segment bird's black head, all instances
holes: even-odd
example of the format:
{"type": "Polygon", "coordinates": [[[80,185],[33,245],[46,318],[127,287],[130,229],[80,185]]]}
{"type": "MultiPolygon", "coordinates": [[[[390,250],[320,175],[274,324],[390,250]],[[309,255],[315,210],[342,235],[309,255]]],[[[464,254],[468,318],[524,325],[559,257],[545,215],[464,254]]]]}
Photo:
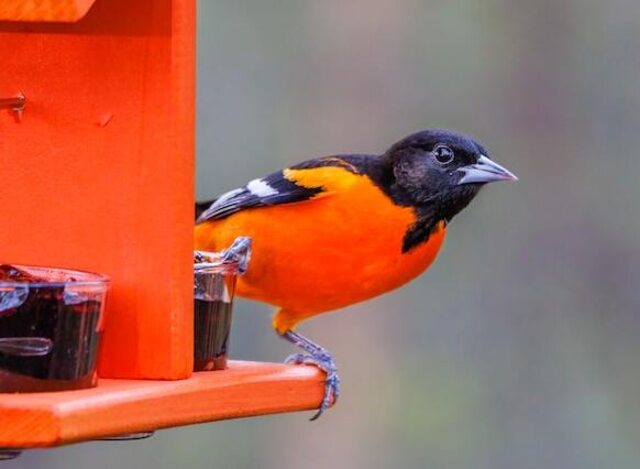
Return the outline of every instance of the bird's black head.
{"type": "Polygon", "coordinates": [[[397,203],[417,208],[421,229],[416,240],[405,240],[406,251],[431,233],[439,221],[448,222],[459,212],[468,205],[484,184],[496,181],[517,179],[512,173],[490,160],[484,147],[469,137],[446,130],[425,130],[411,135],[394,144],[384,155],[391,166],[394,178],[391,188],[392,195],[397,203]]]}

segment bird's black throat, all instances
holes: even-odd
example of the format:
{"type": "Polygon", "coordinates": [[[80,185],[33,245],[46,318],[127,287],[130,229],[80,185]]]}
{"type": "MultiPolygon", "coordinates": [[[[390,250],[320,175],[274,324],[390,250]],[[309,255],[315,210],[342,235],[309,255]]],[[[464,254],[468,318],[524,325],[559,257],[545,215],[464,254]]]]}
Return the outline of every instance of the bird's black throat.
{"type": "Polygon", "coordinates": [[[436,230],[441,222],[448,224],[453,218],[456,215],[468,205],[480,189],[479,185],[468,185],[466,186],[457,186],[433,197],[426,203],[418,205],[411,205],[415,210],[417,218],[416,222],[408,229],[403,239],[402,252],[406,253],[428,241],[430,237],[436,230]]]}

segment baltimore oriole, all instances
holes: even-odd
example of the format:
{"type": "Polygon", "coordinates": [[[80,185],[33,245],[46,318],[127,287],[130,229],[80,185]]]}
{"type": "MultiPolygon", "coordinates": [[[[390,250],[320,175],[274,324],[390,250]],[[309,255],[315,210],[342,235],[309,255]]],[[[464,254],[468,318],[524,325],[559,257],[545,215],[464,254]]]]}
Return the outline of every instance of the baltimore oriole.
{"type": "Polygon", "coordinates": [[[339,378],[331,353],[292,330],[302,320],[360,302],[397,288],[416,277],[432,263],[444,241],[447,225],[455,215],[468,205],[485,183],[517,179],[512,173],[489,159],[486,150],[471,138],[446,130],[424,130],[402,139],[381,155],[349,154],[312,159],[250,182],[244,187],[227,192],[214,200],[197,204],[197,221],[194,234],[196,250],[217,251],[229,246],[237,236],[250,236],[253,243],[252,259],[246,275],[239,279],[237,289],[239,295],[279,307],[273,319],[273,326],[277,333],[307,353],[291,355],[286,362],[315,364],[327,373],[325,395],[315,419],[339,396],[339,378]]]}

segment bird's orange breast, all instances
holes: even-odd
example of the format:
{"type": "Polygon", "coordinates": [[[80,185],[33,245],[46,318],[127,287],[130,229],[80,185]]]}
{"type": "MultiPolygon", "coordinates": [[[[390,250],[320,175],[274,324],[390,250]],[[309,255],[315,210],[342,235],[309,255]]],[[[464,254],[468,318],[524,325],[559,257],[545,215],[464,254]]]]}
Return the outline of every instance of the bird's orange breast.
{"type": "Polygon", "coordinates": [[[248,272],[238,283],[238,294],[296,312],[300,319],[362,301],[394,289],[414,278],[427,268],[435,258],[444,240],[445,228],[442,224],[428,240],[406,253],[402,253],[402,243],[406,232],[417,220],[412,208],[398,206],[366,176],[353,174],[338,168],[327,167],[318,169],[289,171],[287,178],[311,188],[319,175],[324,182],[325,195],[303,202],[244,210],[223,219],[208,222],[195,226],[195,249],[208,250],[219,250],[230,245],[234,238],[240,235],[250,236],[253,240],[253,252],[248,272]]]}

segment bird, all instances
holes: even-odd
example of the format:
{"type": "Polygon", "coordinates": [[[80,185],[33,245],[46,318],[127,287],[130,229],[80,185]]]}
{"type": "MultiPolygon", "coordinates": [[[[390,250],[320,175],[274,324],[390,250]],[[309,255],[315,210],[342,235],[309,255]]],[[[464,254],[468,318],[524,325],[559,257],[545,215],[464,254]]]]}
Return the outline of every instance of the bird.
{"type": "Polygon", "coordinates": [[[238,237],[250,237],[252,244],[251,259],[246,274],[238,279],[236,292],[239,296],[266,303],[277,308],[271,324],[278,335],[295,345],[303,352],[288,356],[286,363],[315,365],[326,373],[323,398],[313,420],[339,399],[340,379],[333,355],[326,349],[300,334],[295,328],[304,320],[370,299],[400,287],[415,278],[430,266],[442,247],[449,224],[456,215],[468,205],[485,184],[497,181],[514,181],[518,179],[513,173],[491,160],[485,148],[473,138],[450,130],[426,129],[412,134],[398,141],[381,154],[339,154],[311,159],[249,182],[214,199],[196,203],[195,249],[207,252],[224,250],[238,237]]]}

